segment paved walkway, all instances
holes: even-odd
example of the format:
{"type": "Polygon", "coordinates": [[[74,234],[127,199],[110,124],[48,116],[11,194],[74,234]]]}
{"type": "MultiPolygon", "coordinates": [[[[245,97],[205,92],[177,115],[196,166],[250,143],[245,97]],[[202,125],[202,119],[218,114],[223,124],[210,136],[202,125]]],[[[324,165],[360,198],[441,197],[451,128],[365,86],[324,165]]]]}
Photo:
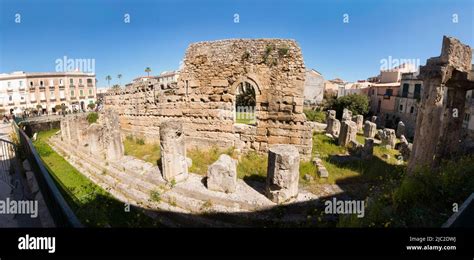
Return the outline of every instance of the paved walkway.
{"type": "MultiPolygon", "coordinates": [[[[26,181],[20,173],[20,169],[18,161],[13,151],[10,150],[11,146],[4,142],[0,142],[0,201],[13,200],[19,201],[20,200],[31,200],[31,196],[25,187],[26,181]],[[10,171],[13,165],[13,172],[10,171]]],[[[39,219],[33,219],[28,215],[0,214],[0,228],[31,227],[41,227],[39,219]]],[[[0,138],[4,140],[11,141],[10,135],[13,131],[11,123],[6,123],[0,122],[0,138]]]]}

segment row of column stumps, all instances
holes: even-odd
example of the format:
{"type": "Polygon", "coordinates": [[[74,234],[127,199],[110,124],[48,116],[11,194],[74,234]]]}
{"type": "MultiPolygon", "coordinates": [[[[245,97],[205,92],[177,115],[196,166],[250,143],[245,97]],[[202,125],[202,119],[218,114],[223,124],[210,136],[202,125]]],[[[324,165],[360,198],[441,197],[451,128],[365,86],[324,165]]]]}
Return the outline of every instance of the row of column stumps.
{"type": "MultiPolygon", "coordinates": [[[[299,173],[300,154],[297,148],[291,145],[285,144],[277,144],[270,146],[268,154],[268,163],[265,193],[268,198],[272,201],[279,204],[289,202],[295,199],[298,195],[299,173]]],[[[163,178],[168,182],[181,182],[186,180],[188,175],[188,166],[186,158],[186,148],[184,138],[182,123],[175,121],[169,121],[163,123],[160,127],[161,156],[162,174],[163,178]]],[[[237,187],[237,161],[224,153],[218,160],[208,167],[208,171],[206,181],[208,189],[221,192],[231,193],[235,191],[237,187]]]]}
{"type": "Polygon", "coordinates": [[[406,128],[404,123],[402,121],[398,122],[396,130],[388,128],[378,129],[376,123],[377,117],[373,116],[364,122],[363,116],[361,115],[352,116],[352,112],[344,108],[341,122],[336,117],[336,110],[327,110],[327,120],[326,135],[331,138],[336,140],[338,145],[343,147],[347,147],[351,153],[356,155],[363,159],[370,159],[373,155],[373,147],[376,142],[376,137],[380,140],[380,144],[388,149],[395,149],[399,150],[404,161],[408,160],[411,152],[412,146],[405,137],[406,128]],[[357,142],[356,137],[358,133],[363,134],[365,141],[364,145],[357,142]],[[399,138],[401,142],[397,143],[397,138],[399,138]]]}

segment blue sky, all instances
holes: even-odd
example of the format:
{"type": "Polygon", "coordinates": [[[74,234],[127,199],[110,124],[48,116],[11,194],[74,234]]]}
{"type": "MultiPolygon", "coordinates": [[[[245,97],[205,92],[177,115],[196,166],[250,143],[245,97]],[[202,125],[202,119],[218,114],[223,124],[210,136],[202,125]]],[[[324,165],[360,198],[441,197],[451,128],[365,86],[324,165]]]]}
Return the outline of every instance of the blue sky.
{"type": "Polygon", "coordinates": [[[123,74],[122,83],[128,82],[137,76],[146,75],[144,68],[150,66],[154,75],[165,70],[177,69],[188,45],[192,42],[232,38],[293,38],[301,45],[306,66],[320,71],[327,80],[337,77],[350,81],[367,78],[378,74],[382,59],[419,59],[423,65],[428,57],[439,56],[443,34],[453,36],[474,47],[474,0],[383,0],[340,0],[312,1],[294,0],[278,1],[218,0],[210,1],[172,0],[162,1],[141,0],[129,1],[93,0],[45,1],[0,0],[0,73],[20,70],[31,72],[55,71],[56,59],[66,56],[70,58],[93,58],[99,86],[107,86],[106,75],[113,76],[112,84],[118,82],[116,74],[123,74]],[[123,23],[125,13],[130,14],[130,24],[123,23]],[[15,23],[15,14],[21,14],[21,23],[15,23]],[[343,23],[343,14],[349,14],[349,23],[343,23]],[[234,23],[234,14],[239,14],[239,23],[234,23]],[[458,23],[452,23],[453,14],[457,14],[458,23]]]}

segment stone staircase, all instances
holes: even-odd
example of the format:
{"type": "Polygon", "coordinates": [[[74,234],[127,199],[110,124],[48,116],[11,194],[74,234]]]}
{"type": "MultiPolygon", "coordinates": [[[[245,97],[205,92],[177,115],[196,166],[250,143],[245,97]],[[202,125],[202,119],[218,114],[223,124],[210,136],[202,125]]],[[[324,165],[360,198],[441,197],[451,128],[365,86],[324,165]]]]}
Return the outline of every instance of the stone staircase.
{"type": "MultiPolygon", "coordinates": [[[[130,156],[125,156],[119,161],[110,162],[93,156],[83,148],[61,140],[60,136],[53,136],[49,141],[51,147],[88,178],[119,200],[134,206],[146,209],[145,213],[154,218],[158,219],[164,225],[174,227],[184,226],[231,227],[261,225],[269,221],[273,222],[278,221],[289,222],[304,221],[306,215],[297,213],[279,220],[275,220],[272,214],[267,213],[257,214],[247,214],[252,212],[266,210],[273,208],[277,205],[243,181],[239,180],[237,191],[231,194],[222,193],[208,190],[202,182],[203,176],[190,173],[186,181],[172,186],[163,180],[158,167],[130,156]],[[160,192],[160,201],[154,201],[149,198],[152,191],[160,192]]],[[[302,201],[316,199],[312,194],[302,191],[297,200],[302,201]]]]}

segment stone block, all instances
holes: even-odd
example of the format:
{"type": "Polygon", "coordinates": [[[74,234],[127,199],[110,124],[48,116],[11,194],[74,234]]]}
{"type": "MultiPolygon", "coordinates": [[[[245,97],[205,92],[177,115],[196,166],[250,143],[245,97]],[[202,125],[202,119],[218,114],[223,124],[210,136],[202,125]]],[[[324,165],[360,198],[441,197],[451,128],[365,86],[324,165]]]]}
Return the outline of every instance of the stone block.
{"type": "Polygon", "coordinates": [[[222,154],[217,161],[212,164],[208,167],[207,178],[207,189],[217,191],[231,193],[235,191],[237,186],[237,170],[236,161],[226,154],[222,154]]]}
{"type": "Polygon", "coordinates": [[[300,155],[297,148],[291,145],[274,145],[269,148],[268,157],[268,166],[266,182],[266,196],[272,201],[276,203],[284,203],[293,200],[298,194],[299,170],[300,155]]]}

